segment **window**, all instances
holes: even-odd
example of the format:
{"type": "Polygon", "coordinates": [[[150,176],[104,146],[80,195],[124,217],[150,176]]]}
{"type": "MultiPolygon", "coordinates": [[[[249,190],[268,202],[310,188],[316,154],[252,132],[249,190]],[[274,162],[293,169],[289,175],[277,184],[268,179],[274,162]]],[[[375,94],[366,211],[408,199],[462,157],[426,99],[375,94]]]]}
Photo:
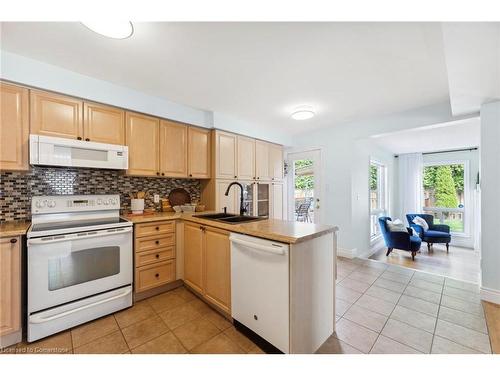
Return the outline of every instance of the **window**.
{"type": "Polygon", "coordinates": [[[451,232],[458,233],[465,233],[465,202],[466,186],[464,177],[465,175],[465,164],[460,162],[452,163],[429,164],[425,165],[423,170],[424,212],[433,215],[437,223],[446,224],[450,226],[451,232]]]}
{"type": "Polygon", "coordinates": [[[372,160],[370,163],[369,177],[370,183],[369,197],[370,201],[370,235],[373,240],[380,235],[380,228],[378,222],[379,217],[387,215],[387,189],[386,166],[381,163],[372,160]]]}

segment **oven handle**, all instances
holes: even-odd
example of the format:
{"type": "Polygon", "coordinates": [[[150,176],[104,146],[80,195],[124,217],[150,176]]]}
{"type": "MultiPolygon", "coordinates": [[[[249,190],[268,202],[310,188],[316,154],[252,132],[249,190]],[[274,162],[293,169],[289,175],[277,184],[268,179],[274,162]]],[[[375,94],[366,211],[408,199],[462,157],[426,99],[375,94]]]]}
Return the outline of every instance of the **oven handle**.
{"type": "Polygon", "coordinates": [[[34,324],[39,324],[61,318],[68,315],[76,313],[80,311],[100,305],[126,296],[131,293],[132,289],[131,287],[127,287],[125,291],[119,294],[106,299],[94,302],[90,304],[86,305],[67,311],[47,317],[30,316],[29,321],[34,324]]]}
{"type": "Polygon", "coordinates": [[[115,235],[130,232],[132,231],[132,227],[127,227],[125,228],[120,228],[94,232],[93,231],[89,232],[83,232],[78,234],[62,235],[56,235],[54,239],[47,240],[43,238],[32,238],[27,241],[28,245],[41,244],[48,244],[72,240],[79,240],[106,236],[111,235],[115,235]],[[82,233],[92,233],[90,234],[82,235],[82,233]]]}

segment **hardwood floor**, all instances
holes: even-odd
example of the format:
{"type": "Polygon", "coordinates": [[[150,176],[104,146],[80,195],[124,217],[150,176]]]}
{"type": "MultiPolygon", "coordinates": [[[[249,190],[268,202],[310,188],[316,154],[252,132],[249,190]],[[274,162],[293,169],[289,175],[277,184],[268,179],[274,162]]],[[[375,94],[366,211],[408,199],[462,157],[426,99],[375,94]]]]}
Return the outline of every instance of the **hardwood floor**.
{"type": "Polygon", "coordinates": [[[483,301],[483,306],[491,342],[492,352],[496,354],[500,354],[500,306],[492,303],[483,301]]]}
{"type": "Polygon", "coordinates": [[[426,246],[423,246],[413,262],[409,252],[401,250],[395,250],[388,256],[386,256],[386,248],[381,246],[369,259],[380,261],[389,264],[398,265],[414,269],[433,273],[475,283],[479,283],[480,273],[480,260],[479,253],[474,250],[451,246],[448,254],[444,245],[434,244],[434,251],[428,252],[426,246]]]}

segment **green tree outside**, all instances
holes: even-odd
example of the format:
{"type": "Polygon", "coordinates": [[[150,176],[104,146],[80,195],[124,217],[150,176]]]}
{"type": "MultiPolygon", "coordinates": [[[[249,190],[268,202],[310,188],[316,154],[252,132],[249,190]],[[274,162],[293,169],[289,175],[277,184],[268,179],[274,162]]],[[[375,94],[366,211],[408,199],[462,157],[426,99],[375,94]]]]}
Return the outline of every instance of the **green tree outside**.
{"type": "MultiPolygon", "coordinates": [[[[310,175],[301,175],[295,177],[295,189],[298,190],[312,190],[314,187],[314,176],[310,175]]],[[[295,170],[299,170],[303,168],[309,167],[313,165],[313,160],[309,160],[305,159],[307,160],[299,160],[295,161],[295,170]]]]}
{"type": "Polygon", "coordinates": [[[435,206],[438,207],[455,208],[458,206],[457,191],[453,177],[452,168],[449,166],[441,166],[436,170],[435,179],[435,206]]]}

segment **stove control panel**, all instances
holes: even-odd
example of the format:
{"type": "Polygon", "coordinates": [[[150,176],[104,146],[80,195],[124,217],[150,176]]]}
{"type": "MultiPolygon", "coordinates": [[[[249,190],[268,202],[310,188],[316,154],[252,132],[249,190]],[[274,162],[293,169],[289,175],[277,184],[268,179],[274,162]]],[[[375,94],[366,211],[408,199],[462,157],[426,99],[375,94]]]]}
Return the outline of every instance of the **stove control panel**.
{"type": "Polygon", "coordinates": [[[83,211],[120,210],[120,195],[62,195],[60,196],[40,196],[32,198],[32,212],[36,214],[51,213],[78,212],[83,211]]]}

